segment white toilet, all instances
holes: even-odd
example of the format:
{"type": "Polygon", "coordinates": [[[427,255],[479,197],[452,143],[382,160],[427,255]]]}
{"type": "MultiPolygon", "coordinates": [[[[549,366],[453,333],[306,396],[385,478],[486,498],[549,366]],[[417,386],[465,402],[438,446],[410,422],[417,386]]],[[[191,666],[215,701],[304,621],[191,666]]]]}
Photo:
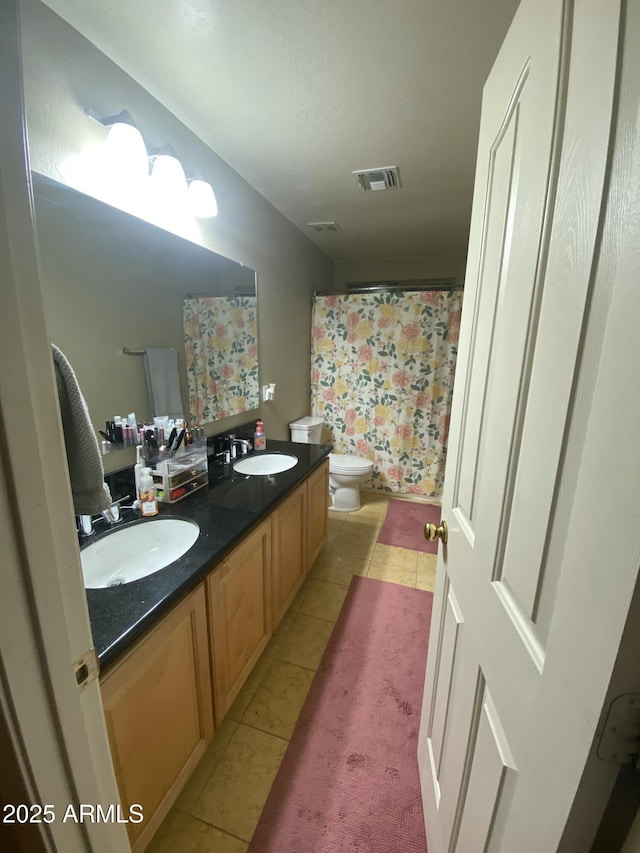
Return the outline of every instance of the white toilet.
{"type": "Polygon", "coordinates": [[[374,468],[373,461],[352,455],[329,453],[329,488],[332,499],[332,510],[350,512],[360,509],[360,484],[370,477],[374,468]]]}
{"type": "MultiPolygon", "coordinates": [[[[370,477],[374,467],[372,461],[354,455],[329,453],[329,489],[332,500],[332,510],[350,512],[360,509],[360,484],[370,477]]],[[[292,442],[321,444],[322,427],[323,423],[322,418],[312,416],[308,416],[289,424],[292,442]]]]}

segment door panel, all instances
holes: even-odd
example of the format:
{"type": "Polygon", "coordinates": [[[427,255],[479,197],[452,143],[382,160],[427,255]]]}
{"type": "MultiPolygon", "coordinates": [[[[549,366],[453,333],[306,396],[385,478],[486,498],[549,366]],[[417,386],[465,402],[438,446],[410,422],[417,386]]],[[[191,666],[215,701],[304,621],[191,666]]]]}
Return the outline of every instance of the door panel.
{"type": "Polygon", "coordinates": [[[483,682],[475,656],[469,646],[470,639],[461,610],[451,588],[442,599],[444,606],[439,615],[441,641],[439,645],[440,655],[435,676],[436,687],[432,695],[433,702],[429,716],[428,753],[428,766],[440,819],[438,829],[445,850],[454,829],[459,792],[463,783],[470,735],[472,730],[483,682]]]}
{"type": "Polygon", "coordinates": [[[506,790],[507,773],[516,768],[495,706],[486,690],[483,698],[478,729],[474,749],[468,786],[458,839],[457,850],[461,853],[474,853],[486,849],[493,823],[493,819],[501,799],[506,790]]]}
{"type": "Polygon", "coordinates": [[[520,101],[528,76],[524,67],[509,100],[506,113],[498,127],[491,147],[486,191],[486,206],[482,252],[479,262],[479,275],[476,296],[476,323],[473,327],[468,378],[461,414],[463,424],[454,489],[454,504],[459,514],[459,519],[472,545],[474,537],[474,509],[477,492],[478,467],[483,439],[483,416],[486,403],[489,368],[493,344],[497,301],[504,286],[504,273],[507,267],[512,228],[512,220],[520,159],[518,127],[520,101]]]}
{"type": "Polygon", "coordinates": [[[435,679],[437,687],[434,693],[434,706],[431,712],[431,725],[429,734],[433,756],[432,765],[434,780],[438,778],[440,766],[443,739],[449,701],[449,697],[454,666],[454,659],[463,620],[453,593],[450,589],[448,594],[443,599],[446,608],[442,621],[442,632],[440,642],[440,658],[435,679]]]}

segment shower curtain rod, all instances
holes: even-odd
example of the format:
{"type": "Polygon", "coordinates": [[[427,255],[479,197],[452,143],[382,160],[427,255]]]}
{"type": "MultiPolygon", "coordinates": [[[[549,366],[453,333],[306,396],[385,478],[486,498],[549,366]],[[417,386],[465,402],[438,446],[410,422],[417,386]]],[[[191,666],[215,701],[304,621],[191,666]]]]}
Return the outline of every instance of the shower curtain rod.
{"type": "Polygon", "coordinates": [[[318,290],[313,293],[314,296],[346,295],[361,293],[391,293],[401,291],[407,292],[422,291],[440,291],[463,290],[465,285],[453,283],[444,283],[420,285],[415,285],[408,284],[404,286],[397,285],[393,286],[385,285],[360,286],[336,290],[318,290]]]}
{"type": "Polygon", "coordinates": [[[223,293],[213,293],[209,292],[205,293],[187,293],[184,299],[193,299],[226,297],[239,297],[243,296],[252,297],[256,297],[255,287],[253,288],[253,292],[242,292],[242,286],[239,287],[235,286],[233,292],[223,293]]]}

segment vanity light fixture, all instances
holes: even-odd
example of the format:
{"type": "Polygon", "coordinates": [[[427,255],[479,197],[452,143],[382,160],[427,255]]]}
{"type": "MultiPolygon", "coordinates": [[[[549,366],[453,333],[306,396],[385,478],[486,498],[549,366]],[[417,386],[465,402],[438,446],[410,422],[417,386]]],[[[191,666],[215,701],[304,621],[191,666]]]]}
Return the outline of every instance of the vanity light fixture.
{"type": "Polygon", "coordinates": [[[164,207],[182,209],[188,215],[201,219],[215,217],[218,213],[217,200],[212,186],[197,174],[187,180],[183,167],[170,144],[156,150],[147,146],[130,113],[126,109],[113,116],[101,117],[93,110],[87,107],[86,114],[109,129],[104,145],[104,151],[108,161],[110,177],[105,178],[107,183],[115,178],[119,184],[130,182],[140,188],[139,179],[145,178],[145,196],[151,192],[152,208],[159,203],[164,207]]]}
{"type": "Polygon", "coordinates": [[[215,217],[218,213],[217,201],[213,189],[209,183],[197,177],[189,181],[188,186],[188,196],[189,208],[194,216],[201,219],[215,217]]]}

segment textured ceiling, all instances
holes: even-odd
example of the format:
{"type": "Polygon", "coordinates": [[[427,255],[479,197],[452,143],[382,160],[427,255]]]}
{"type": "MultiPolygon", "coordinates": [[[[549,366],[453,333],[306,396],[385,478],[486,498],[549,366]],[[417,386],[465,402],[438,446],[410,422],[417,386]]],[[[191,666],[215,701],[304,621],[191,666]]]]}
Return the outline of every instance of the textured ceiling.
{"type": "Polygon", "coordinates": [[[516,8],[515,0],[312,0],[44,0],[52,8],[168,108],[314,242],[336,261],[464,255],[469,225],[482,87],[516,8]],[[403,185],[399,190],[363,193],[351,173],[355,169],[398,165],[403,185]],[[305,226],[309,222],[333,220],[343,229],[339,233],[319,234],[305,226]]]}

